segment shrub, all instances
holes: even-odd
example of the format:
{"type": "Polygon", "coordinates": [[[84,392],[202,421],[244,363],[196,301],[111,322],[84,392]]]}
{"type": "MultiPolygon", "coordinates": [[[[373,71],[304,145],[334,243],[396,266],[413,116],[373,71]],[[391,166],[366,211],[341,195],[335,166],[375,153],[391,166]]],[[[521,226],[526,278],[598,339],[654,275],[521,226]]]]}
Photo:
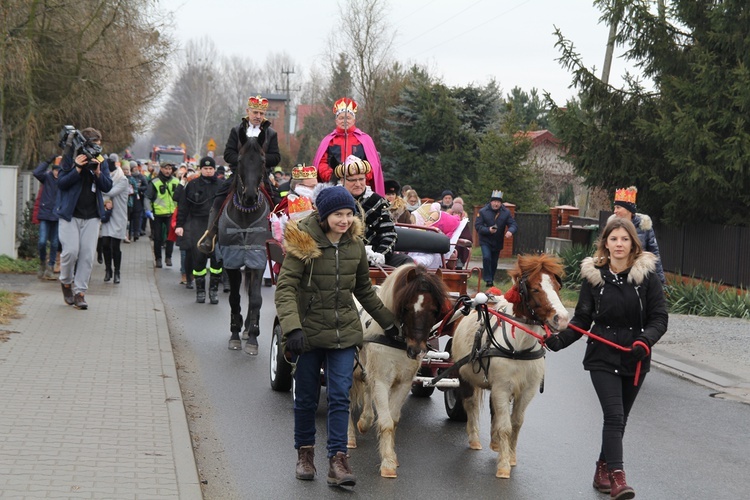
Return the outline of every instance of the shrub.
{"type": "Polygon", "coordinates": [[[563,250],[560,254],[565,270],[565,276],[563,279],[563,287],[574,290],[580,290],[581,284],[581,274],[580,270],[582,260],[587,257],[593,255],[594,250],[593,246],[574,245],[570,248],[563,250]]]}
{"type": "Polygon", "coordinates": [[[668,301],[670,312],[677,314],[689,314],[703,316],[714,316],[750,319],[750,295],[747,290],[726,289],[722,291],[720,285],[712,282],[708,284],[697,282],[684,283],[680,281],[676,281],[669,284],[668,291],[668,301]]]}
{"type": "Polygon", "coordinates": [[[26,204],[23,214],[23,219],[20,233],[18,236],[18,254],[19,258],[24,258],[29,259],[38,257],[39,226],[33,223],[32,219],[34,200],[29,200],[26,204]]]}

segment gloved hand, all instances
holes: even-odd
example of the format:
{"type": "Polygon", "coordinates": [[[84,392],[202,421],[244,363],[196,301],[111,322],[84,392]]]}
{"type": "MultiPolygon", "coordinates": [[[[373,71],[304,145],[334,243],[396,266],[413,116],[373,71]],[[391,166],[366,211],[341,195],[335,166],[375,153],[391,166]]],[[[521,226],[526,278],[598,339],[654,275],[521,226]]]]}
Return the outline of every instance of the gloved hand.
{"type": "Polygon", "coordinates": [[[563,344],[558,335],[551,335],[546,338],[544,342],[547,347],[552,351],[556,352],[563,348],[563,344]]]}
{"type": "Polygon", "coordinates": [[[304,335],[302,329],[294,329],[288,334],[286,342],[286,350],[294,354],[301,355],[304,351],[304,335]]]}
{"type": "Polygon", "coordinates": [[[389,327],[385,329],[384,334],[389,338],[394,339],[400,336],[400,332],[398,328],[395,324],[394,324],[389,327]]]}
{"type": "Polygon", "coordinates": [[[366,247],[367,258],[370,265],[375,266],[381,266],[385,264],[385,258],[383,254],[376,252],[372,251],[370,248],[366,247]]]}
{"type": "Polygon", "coordinates": [[[632,345],[630,353],[633,358],[639,361],[647,357],[648,353],[647,349],[646,349],[642,343],[638,342],[632,345]]]}
{"type": "Polygon", "coordinates": [[[145,211],[145,216],[150,219],[153,220],[154,220],[154,216],[152,211],[148,210],[145,211]]]}

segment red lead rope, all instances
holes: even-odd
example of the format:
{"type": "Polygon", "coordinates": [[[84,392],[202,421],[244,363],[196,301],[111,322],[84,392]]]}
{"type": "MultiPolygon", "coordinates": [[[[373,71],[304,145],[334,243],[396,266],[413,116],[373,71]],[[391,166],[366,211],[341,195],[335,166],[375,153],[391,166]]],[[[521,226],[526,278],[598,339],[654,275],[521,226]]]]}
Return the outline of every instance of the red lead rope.
{"type": "MultiPolygon", "coordinates": [[[[619,345],[593,333],[582,329],[574,325],[570,324],[567,327],[579,333],[587,336],[597,341],[604,343],[604,344],[624,352],[632,352],[631,348],[619,345]]],[[[636,367],[636,371],[634,381],[634,386],[638,386],[640,375],[642,360],[638,360],[636,367]]],[[[651,351],[645,343],[637,341],[636,344],[643,346],[648,354],[651,351]]]]}

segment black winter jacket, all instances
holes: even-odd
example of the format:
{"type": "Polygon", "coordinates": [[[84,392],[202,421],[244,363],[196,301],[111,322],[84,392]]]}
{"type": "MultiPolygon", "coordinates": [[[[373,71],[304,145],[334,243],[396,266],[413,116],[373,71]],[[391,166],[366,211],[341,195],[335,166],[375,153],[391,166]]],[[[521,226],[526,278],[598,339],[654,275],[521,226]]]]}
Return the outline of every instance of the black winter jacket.
{"type": "MultiPolygon", "coordinates": [[[[247,118],[243,118],[241,123],[231,129],[229,137],[226,143],[223,155],[224,160],[235,170],[238,163],[240,149],[245,140],[240,141],[240,137],[245,138],[249,122],[247,118]]],[[[265,154],[265,166],[268,171],[279,164],[281,159],[278,143],[278,139],[276,131],[272,128],[268,126],[265,132],[265,139],[262,148],[265,154]]]]}
{"type": "Polygon", "coordinates": [[[475,228],[479,236],[479,241],[480,245],[490,245],[493,251],[499,251],[503,249],[505,238],[506,228],[513,234],[517,233],[518,227],[511,213],[505,206],[501,204],[500,209],[496,211],[492,209],[491,204],[487,203],[478,213],[475,223],[475,228]],[[497,230],[494,234],[489,231],[493,225],[497,225],[497,230]]]}
{"type": "MultiPolygon", "coordinates": [[[[660,281],[655,271],[656,256],[645,251],[635,262],[632,267],[616,275],[609,270],[608,266],[596,267],[592,257],[584,259],[581,266],[583,281],[574,317],[570,323],[624,347],[630,347],[637,339],[651,347],[658,342],[667,329],[668,317],[666,302],[660,281]]],[[[603,370],[623,376],[634,376],[638,361],[629,353],[609,346],[599,341],[588,338],[586,351],[583,362],[585,370],[603,370]]],[[[559,333],[560,348],[566,347],[579,339],[583,335],[568,328],[559,333]]],[[[651,355],[642,360],[641,374],[649,371],[651,355]]]]}

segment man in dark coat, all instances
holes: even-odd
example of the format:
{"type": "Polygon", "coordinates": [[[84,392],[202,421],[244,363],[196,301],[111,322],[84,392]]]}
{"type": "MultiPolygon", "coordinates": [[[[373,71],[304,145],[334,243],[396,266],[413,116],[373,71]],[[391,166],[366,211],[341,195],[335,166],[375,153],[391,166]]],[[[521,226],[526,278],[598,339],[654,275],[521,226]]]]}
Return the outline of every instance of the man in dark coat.
{"type": "Polygon", "coordinates": [[[479,211],[475,224],[483,257],[483,278],[487,287],[492,287],[499,257],[504,245],[504,239],[509,239],[517,231],[518,227],[511,213],[503,204],[503,191],[493,190],[489,203],[479,211]]]}
{"type": "Polygon", "coordinates": [[[58,188],[58,179],[61,157],[54,154],[50,159],[41,162],[33,172],[34,177],[44,186],[40,191],[39,210],[37,216],[39,223],[39,234],[38,247],[40,263],[38,276],[40,279],[55,280],[54,269],[59,242],[58,235],[58,222],[59,218],[54,212],[58,188]],[[49,253],[47,255],[47,245],[48,241],[50,246],[49,253]]]}
{"type": "Polygon", "coordinates": [[[211,304],[218,304],[218,298],[217,293],[222,273],[222,263],[216,258],[215,251],[208,254],[198,251],[197,242],[207,229],[209,216],[212,205],[220,184],[215,174],[215,160],[210,157],[205,157],[200,160],[200,176],[188,182],[184,187],[183,195],[178,205],[178,210],[175,234],[186,239],[191,257],[188,261],[192,266],[191,270],[186,268],[186,273],[191,273],[195,280],[196,294],[196,302],[205,304],[206,292],[206,264],[210,257],[209,299],[211,304]]]}
{"type": "Polygon", "coordinates": [[[261,131],[265,131],[265,138],[261,146],[265,154],[265,165],[267,174],[264,178],[264,183],[275,204],[279,203],[281,199],[276,189],[271,185],[269,177],[273,168],[279,164],[281,159],[276,131],[270,127],[271,123],[264,118],[268,107],[268,99],[257,96],[248,98],[247,116],[243,118],[240,124],[232,128],[224,150],[223,158],[229,164],[233,171],[237,168],[239,157],[239,152],[248,137],[259,138],[261,131]]]}

